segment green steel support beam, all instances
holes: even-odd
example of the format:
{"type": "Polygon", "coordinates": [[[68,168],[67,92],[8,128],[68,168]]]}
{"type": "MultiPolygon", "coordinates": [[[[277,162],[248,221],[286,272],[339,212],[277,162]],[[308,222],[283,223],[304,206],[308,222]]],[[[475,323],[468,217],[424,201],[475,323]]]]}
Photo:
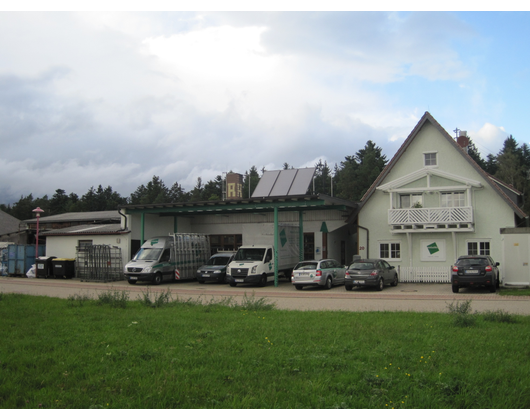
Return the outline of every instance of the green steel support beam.
{"type": "Polygon", "coordinates": [[[162,214],[167,213],[174,214],[179,213],[206,214],[238,213],[242,211],[251,212],[270,211],[277,208],[284,210],[296,210],[301,208],[308,210],[318,210],[319,208],[329,210],[333,209],[342,210],[347,210],[347,207],[343,205],[326,205],[324,200],[310,200],[312,201],[294,202],[281,202],[253,204],[245,204],[241,203],[228,205],[210,206],[199,205],[195,206],[169,207],[158,207],[138,209],[136,208],[126,208],[127,213],[131,214],[138,213],[147,213],[162,214]]]}
{"type": "Polygon", "coordinates": [[[278,240],[279,236],[278,231],[278,208],[274,208],[274,283],[275,287],[278,287],[278,240]]]}
{"type": "Polygon", "coordinates": [[[301,209],[299,212],[299,261],[303,261],[304,257],[304,237],[303,232],[304,234],[303,221],[303,212],[301,209]]]}
{"type": "Polygon", "coordinates": [[[145,214],[143,211],[141,214],[141,244],[142,246],[145,240],[144,238],[145,220],[145,214]]]}

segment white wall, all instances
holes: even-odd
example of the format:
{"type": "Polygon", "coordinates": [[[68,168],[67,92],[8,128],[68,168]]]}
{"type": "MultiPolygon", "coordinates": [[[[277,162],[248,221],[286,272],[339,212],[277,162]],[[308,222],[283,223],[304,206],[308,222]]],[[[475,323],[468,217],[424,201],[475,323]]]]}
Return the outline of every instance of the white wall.
{"type": "MultiPolygon", "coordinates": [[[[191,217],[178,216],[177,221],[177,231],[181,233],[200,233],[209,235],[236,234],[242,234],[243,244],[258,241],[265,245],[272,244],[274,229],[274,218],[273,213],[235,213],[237,214],[205,215],[199,215],[191,217]]],[[[343,239],[346,243],[346,262],[357,252],[353,243],[356,231],[350,232],[345,224],[345,213],[338,210],[304,211],[303,220],[303,229],[305,233],[314,232],[315,240],[315,249],[321,251],[314,254],[316,259],[322,258],[322,235],[320,231],[323,221],[325,221],[329,232],[328,237],[328,258],[333,258],[340,261],[341,253],[340,243],[343,239]]],[[[145,232],[144,237],[147,241],[150,237],[166,235],[173,230],[174,224],[173,217],[160,217],[156,215],[145,215],[145,232]]],[[[139,214],[129,215],[128,226],[132,233],[130,239],[141,239],[141,219],[139,214]]],[[[279,222],[298,226],[299,220],[299,212],[279,212],[279,222]]]]}
{"type": "Polygon", "coordinates": [[[58,258],[76,258],[76,249],[79,240],[92,240],[93,245],[105,245],[116,246],[121,249],[122,259],[124,266],[129,260],[129,242],[130,244],[129,238],[130,234],[123,234],[121,235],[91,235],[75,236],[48,236],[46,239],[46,257],[54,256],[58,258]]]}

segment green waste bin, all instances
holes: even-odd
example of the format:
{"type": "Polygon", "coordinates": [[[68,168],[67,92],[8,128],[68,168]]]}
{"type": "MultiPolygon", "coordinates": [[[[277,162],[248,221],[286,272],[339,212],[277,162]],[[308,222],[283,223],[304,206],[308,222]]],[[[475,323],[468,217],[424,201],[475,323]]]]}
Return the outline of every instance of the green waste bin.
{"type": "Polygon", "coordinates": [[[53,264],[53,275],[57,278],[70,278],[74,277],[75,273],[75,259],[56,258],[52,260],[53,264]]]}

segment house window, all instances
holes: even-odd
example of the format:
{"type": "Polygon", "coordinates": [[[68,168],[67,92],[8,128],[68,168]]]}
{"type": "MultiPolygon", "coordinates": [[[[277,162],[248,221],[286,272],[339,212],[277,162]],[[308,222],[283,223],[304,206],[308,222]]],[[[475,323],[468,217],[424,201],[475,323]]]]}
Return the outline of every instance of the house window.
{"type": "Polygon", "coordinates": [[[441,196],[441,207],[461,207],[465,206],[465,196],[463,192],[456,192],[452,193],[442,193],[441,196]]]}
{"type": "Polygon", "coordinates": [[[384,259],[391,260],[401,259],[400,248],[400,243],[395,243],[390,242],[386,243],[380,243],[380,248],[379,257],[384,259]]]}
{"type": "Polygon", "coordinates": [[[490,255],[490,242],[488,241],[472,241],[474,242],[469,241],[467,244],[467,254],[470,255],[490,255]]]}
{"type": "Polygon", "coordinates": [[[437,164],[437,153],[435,152],[431,152],[429,153],[424,153],[424,166],[436,166],[437,164]]]}
{"type": "Polygon", "coordinates": [[[93,241],[91,240],[78,240],[78,246],[81,250],[81,248],[85,248],[93,245],[93,241]]]}
{"type": "Polygon", "coordinates": [[[400,208],[405,208],[422,207],[422,195],[420,194],[407,194],[405,195],[400,195],[400,208]]]}

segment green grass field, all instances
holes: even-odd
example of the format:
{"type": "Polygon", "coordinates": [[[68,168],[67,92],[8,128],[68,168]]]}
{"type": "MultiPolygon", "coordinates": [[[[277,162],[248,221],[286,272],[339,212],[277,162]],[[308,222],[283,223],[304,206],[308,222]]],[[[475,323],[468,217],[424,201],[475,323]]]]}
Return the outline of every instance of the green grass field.
{"type": "Polygon", "coordinates": [[[178,409],[183,408],[299,408],[373,408],[377,409],[458,408],[530,408],[530,317],[510,315],[502,312],[474,314],[471,301],[448,306],[447,313],[377,312],[307,312],[278,310],[264,300],[248,297],[240,305],[228,300],[220,303],[174,300],[167,293],[147,294],[141,300],[131,301],[125,292],[109,292],[95,297],[75,296],[65,299],[0,293],[0,409],[106,408],[111,409],[142,408],[178,409]]]}

